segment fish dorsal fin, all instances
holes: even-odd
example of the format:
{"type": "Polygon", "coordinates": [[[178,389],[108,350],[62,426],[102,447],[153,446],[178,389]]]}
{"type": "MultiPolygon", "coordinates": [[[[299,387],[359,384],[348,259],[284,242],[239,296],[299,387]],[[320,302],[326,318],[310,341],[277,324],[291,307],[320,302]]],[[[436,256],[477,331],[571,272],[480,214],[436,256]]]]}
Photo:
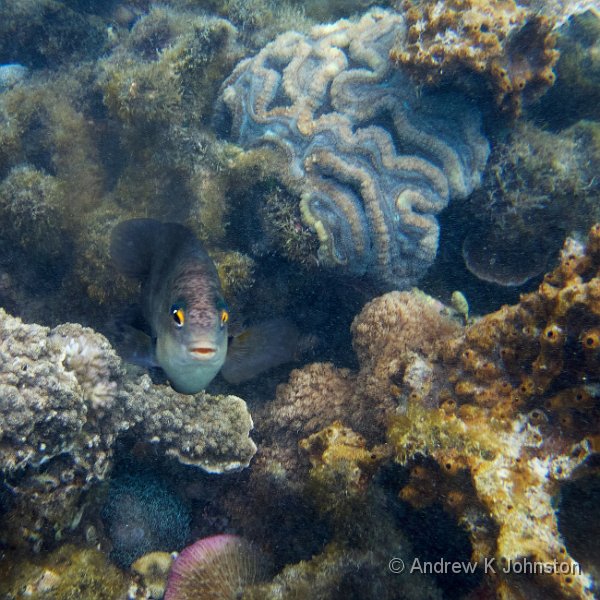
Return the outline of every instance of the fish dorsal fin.
{"type": "Polygon", "coordinates": [[[186,226],[176,223],[164,223],[150,218],[139,218],[125,221],[117,225],[113,230],[111,237],[110,252],[112,260],[118,270],[125,275],[143,281],[147,278],[151,270],[157,248],[162,256],[170,256],[186,245],[198,244],[194,235],[186,226]]]}
{"type": "Polygon", "coordinates": [[[140,280],[145,279],[150,272],[156,239],[160,239],[163,228],[163,224],[153,219],[142,218],[128,220],[120,223],[112,230],[110,249],[111,258],[117,269],[124,275],[140,280]]]}
{"type": "Polygon", "coordinates": [[[230,341],[226,359],[220,373],[229,383],[236,384],[244,382],[272,368],[293,360],[299,344],[299,333],[296,327],[291,322],[284,318],[275,318],[252,326],[230,341]]]}

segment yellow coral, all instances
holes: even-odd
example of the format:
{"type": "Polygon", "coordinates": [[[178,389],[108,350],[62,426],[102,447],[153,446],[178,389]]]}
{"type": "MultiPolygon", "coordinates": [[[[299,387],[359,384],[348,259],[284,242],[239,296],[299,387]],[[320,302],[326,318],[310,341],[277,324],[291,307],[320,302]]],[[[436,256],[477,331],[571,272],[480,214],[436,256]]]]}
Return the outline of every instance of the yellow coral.
{"type": "Polygon", "coordinates": [[[553,499],[560,483],[572,477],[575,470],[599,448],[593,444],[600,432],[600,409],[595,388],[584,383],[597,377],[598,365],[595,356],[600,319],[599,270],[600,228],[592,228],[585,254],[571,242],[566,245],[560,265],[547,276],[538,291],[523,296],[519,305],[503,308],[471,325],[461,335],[445,340],[441,368],[448,387],[423,399],[409,401],[404,415],[393,418],[387,437],[396,450],[397,460],[408,465],[418,456],[430,456],[438,465],[437,469],[427,464],[412,472],[408,485],[400,491],[401,497],[419,507],[437,497],[465,524],[471,533],[474,560],[481,561],[488,557],[515,562],[527,560],[560,565],[560,569],[536,575],[533,582],[516,581],[513,573],[497,577],[495,586],[500,598],[517,598],[515,587],[542,585],[564,598],[591,598],[590,579],[571,558],[560,536],[553,499]],[[471,492],[464,497],[465,483],[460,474],[467,470],[471,492]],[[487,529],[477,526],[478,518],[491,521],[487,529]],[[568,372],[580,385],[563,379],[568,372]],[[437,403],[440,409],[426,408],[437,403]]]}
{"type": "Polygon", "coordinates": [[[285,410],[295,431],[309,427],[311,412],[301,406],[317,407],[324,396],[333,403],[335,415],[355,431],[347,429],[338,421],[301,442],[311,461],[309,488],[318,506],[338,525],[359,518],[372,472],[385,458],[385,446],[377,446],[384,422],[388,424],[386,439],[398,462],[408,467],[411,476],[398,492],[402,499],[420,508],[439,501],[469,533],[473,560],[481,564],[493,558],[498,566],[536,562],[557,567],[528,578],[499,570],[484,583],[501,598],[520,600],[539,593],[540,588],[557,597],[592,600],[590,576],[576,564],[559,530],[555,499],[563,483],[574,478],[576,470],[600,450],[600,407],[596,382],[599,373],[598,342],[600,327],[600,227],[592,228],[586,249],[569,240],[557,268],[547,275],[537,291],[522,296],[519,304],[505,307],[464,327],[450,318],[442,306],[418,292],[393,292],[369,302],[353,323],[354,344],[360,363],[359,373],[339,372],[329,365],[313,365],[295,373],[288,386],[283,386],[274,419],[285,410]],[[345,503],[338,497],[341,488],[347,495],[345,503]],[[370,456],[369,446],[383,453],[370,456]]]}
{"type": "Polygon", "coordinates": [[[478,74],[484,74],[493,87],[498,104],[516,113],[520,111],[523,94],[529,98],[539,95],[554,83],[555,77],[552,69],[558,59],[558,51],[554,49],[555,37],[552,33],[554,23],[546,17],[530,14],[513,0],[446,0],[442,3],[429,0],[405,0],[403,4],[408,27],[407,42],[401,41],[389,56],[398,64],[404,66],[429,82],[448,81],[465,69],[478,74]]]}

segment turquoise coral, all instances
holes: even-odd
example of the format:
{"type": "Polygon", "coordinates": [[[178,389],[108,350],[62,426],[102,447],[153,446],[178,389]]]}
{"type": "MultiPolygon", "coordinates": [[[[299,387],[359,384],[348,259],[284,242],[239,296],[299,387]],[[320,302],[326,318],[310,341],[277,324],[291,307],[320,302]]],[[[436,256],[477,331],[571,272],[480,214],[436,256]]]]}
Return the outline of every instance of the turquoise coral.
{"type": "Polygon", "coordinates": [[[435,215],[445,207],[451,197],[465,197],[477,186],[488,155],[488,145],[481,133],[479,112],[461,96],[439,93],[421,94],[404,73],[392,69],[387,55],[398,36],[406,35],[402,16],[378,8],[365,14],[357,23],[346,20],[313,28],[308,36],[288,31],[266,46],[256,57],[241,62],[224,84],[217,105],[217,125],[229,128],[232,139],[244,146],[276,146],[287,158],[286,184],[300,189],[302,219],[319,236],[319,261],[353,275],[372,273],[375,279],[397,287],[407,287],[422,276],[437,252],[439,227],[435,215]]]}

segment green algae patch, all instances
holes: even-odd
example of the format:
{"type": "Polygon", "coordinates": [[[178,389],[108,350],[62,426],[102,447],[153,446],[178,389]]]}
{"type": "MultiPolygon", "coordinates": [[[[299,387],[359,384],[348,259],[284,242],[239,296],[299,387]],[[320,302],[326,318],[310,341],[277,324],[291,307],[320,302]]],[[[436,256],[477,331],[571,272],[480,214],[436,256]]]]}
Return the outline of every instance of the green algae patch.
{"type": "Polygon", "coordinates": [[[124,597],[127,589],[127,582],[122,572],[109,563],[105,555],[96,549],[78,547],[67,543],[46,556],[36,560],[35,562],[24,559],[6,563],[0,571],[0,596],[17,600],[24,598],[35,600],[39,598],[51,598],[55,600],[111,600],[124,597]]]}

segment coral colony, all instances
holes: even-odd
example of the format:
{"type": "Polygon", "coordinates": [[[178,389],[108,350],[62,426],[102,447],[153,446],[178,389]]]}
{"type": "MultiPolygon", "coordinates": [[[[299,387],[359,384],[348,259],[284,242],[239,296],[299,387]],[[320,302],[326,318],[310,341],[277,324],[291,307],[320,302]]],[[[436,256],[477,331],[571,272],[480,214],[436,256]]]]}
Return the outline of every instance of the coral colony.
{"type": "Polygon", "coordinates": [[[290,31],[266,46],[258,55],[239,64],[224,84],[217,108],[232,139],[243,146],[271,145],[287,156],[287,180],[298,181],[302,198],[300,208],[304,223],[316,232],[320,242],[319,257],[324,264],[359,276],[367,272],[395,287],[406,287],[418,280],[434,259],[438,245],[439,228],[435,217],[446,205],[450,197],[465,197],[477,186],[488,155],[488,143],[481,134],[479,112],[462,96],[435,94],[422,97],[406,75],[392,68],[388,57],[393,41],[406,35],[402,16],[384,11],[372,11],[356,23],[344,20],[314,29],[306,36],[290,31]]]}
{"type": "Polygon", "coordinates": [[[422,600],[530,599],[591,600],[600,594],[600,224],[600,17],[597,1],[415,0],[304,2],[293,0],[181,0],[90,3],[38,0],[0,3],[0,598],[74,600],[371,598],[422,600]],[[121,337],[152,347],[151,329],[138,306],[139,286],[118,274],[109,252],[111,233],[119,223],[141,218],[184,225],[200,242],[215,266],[227,309],[227,349],[238,343],[250,359],[257,357],[246,333],[261,322],[289,323],[296,361],[243,383],[221,372],[198,393],[181,395],[151,359],[128,364],[121,337]]]}

